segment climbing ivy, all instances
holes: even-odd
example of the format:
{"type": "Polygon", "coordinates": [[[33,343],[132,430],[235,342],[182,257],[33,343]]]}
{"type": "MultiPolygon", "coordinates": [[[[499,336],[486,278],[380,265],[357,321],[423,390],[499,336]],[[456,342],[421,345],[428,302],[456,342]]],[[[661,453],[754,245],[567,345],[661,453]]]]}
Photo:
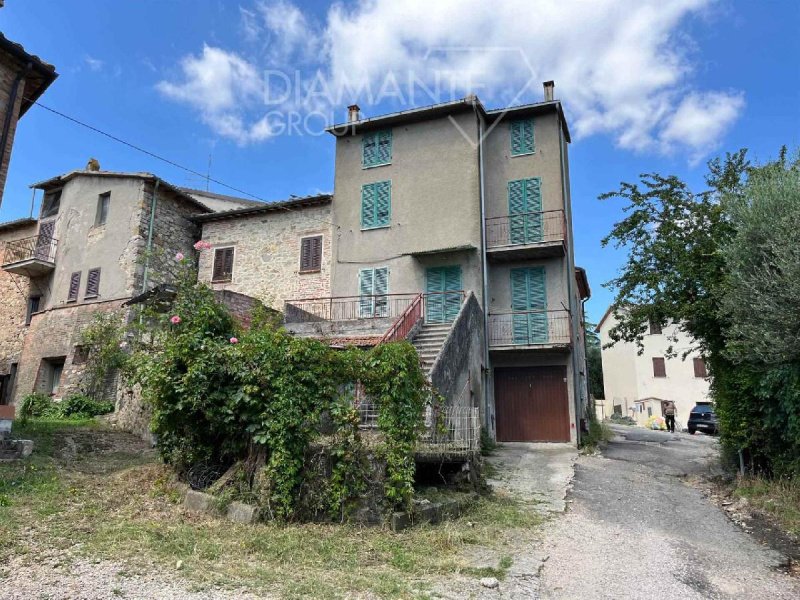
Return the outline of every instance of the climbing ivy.
{"type": "Polygon", "coordinates": [[[122,315],[116,311],[115,312],[97,313],[91,323],[82,329],[80,336],[80,344],[86,351],[86,361],[83,379],[83,387],[87,396],[94,399],[102,399],[105,385],[111,375],[116,371],[124,367],[128,356],[124,349],[124,340],[125,326],[122,315]]]}

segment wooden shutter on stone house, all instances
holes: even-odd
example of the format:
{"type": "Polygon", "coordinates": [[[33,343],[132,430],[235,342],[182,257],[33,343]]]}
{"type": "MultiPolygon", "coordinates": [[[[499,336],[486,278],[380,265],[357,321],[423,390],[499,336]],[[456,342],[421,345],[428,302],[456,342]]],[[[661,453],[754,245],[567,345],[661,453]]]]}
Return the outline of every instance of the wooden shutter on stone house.
{"type": "Polygon", "coordinates": [[[317,236],[302,238],[301,245],[300,272],[313,272],[321,270],[322,246],[323,236],[317,236]]]}
{"type": "Polygon", "coordinates": [[[76,302],[78,298],[81,276],[81,272],[76,272],[71,275],[67,302],[76,302]]]}
{"type": "Polygon", "coordinates": [[[101,269],[99,268],[88,270],[85,298],[93,298],[99,296],[99,288],[101,269]]]}
{"type": "Polygon", "coordinates": [[[229,281],[232,279],[232,275],[234,259],[234,247],[228,247],[226,248],[219,248],[215,250],[212,277],[212,281],[216,282],[225,281],[229,281]]]}

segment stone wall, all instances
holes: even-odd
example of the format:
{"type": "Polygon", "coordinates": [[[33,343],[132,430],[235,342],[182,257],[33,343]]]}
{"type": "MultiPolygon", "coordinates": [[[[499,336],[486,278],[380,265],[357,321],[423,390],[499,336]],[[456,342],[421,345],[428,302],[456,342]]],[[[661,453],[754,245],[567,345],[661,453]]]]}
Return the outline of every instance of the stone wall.
{"type": "MultiPolygon", "coordinates": [[[[4,270],[0,269],[0,305],[2,309],[0,313],[0,375],[8,375],[12,364],[18,362],[26,329],[25,320],[30,284],[29,278],[11,274],[4,270]]],[[[0,264],[4,264],[5,243],[9,241],[34,235],[36,230],[36,224],[31,224],[5,231],[0,231],[0,264]]]]}
{"type": "MultiPolygon", "coordinates": [[[[21,66],[20,64],[4,54],[0,53],[0,128],[6,117],[6,108],[14,85],[14,81],[21,66]]],[[[24,79],[18,85],[16,104],[12,108],[12,116],[4,155],[0,168],[0,201],[1,201],[8,171],[19,113],[23,96],[24,79]]]]}
{"type": "Polygon", "coordinates": [[[331,217],[330,204],[319,206],[249,215],[228,219],[203,223],[202,238],[212,244],[212,249],[201,252],[199,263],[199,280],[210,283],[213,288],[230,290],[251,296],[278,310],[282,310],[285,300],[298,298],[325,297],[330,295],[331,237],[330,221],[331,217]],[[323,245],[321,271],[312,273],[299,273],[301,238],[315,235],[323,235],[323,245]],[[232,281],[224,283],[211,283],[214,249],[229,246],[235,247],[232,281]]]}

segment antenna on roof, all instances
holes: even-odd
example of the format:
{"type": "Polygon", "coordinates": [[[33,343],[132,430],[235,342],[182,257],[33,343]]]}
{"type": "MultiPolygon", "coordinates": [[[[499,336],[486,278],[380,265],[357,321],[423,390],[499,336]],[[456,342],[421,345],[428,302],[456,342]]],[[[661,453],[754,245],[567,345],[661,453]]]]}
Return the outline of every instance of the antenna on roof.
{"type": "Polygon", "coordinates": [[[209,153],[207,170],[206,181],[206,189],[207,193],[209,191],[210,181],[210,177],[212,158],[212,153],[209,153]]]}

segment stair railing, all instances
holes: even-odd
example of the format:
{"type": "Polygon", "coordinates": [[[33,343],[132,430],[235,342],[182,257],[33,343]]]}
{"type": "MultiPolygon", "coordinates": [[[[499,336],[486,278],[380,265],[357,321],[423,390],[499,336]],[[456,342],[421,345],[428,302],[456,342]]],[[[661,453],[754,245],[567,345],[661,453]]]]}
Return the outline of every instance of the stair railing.
{"type": "Polygon", "coordinates": [[[401,340],[405,339],[413,328],[423,317],[423,293],[416,295],[412,302],[405,310],[395,321],[386,333],[382,337],[379,343],[384,343],[401,340]]]}

